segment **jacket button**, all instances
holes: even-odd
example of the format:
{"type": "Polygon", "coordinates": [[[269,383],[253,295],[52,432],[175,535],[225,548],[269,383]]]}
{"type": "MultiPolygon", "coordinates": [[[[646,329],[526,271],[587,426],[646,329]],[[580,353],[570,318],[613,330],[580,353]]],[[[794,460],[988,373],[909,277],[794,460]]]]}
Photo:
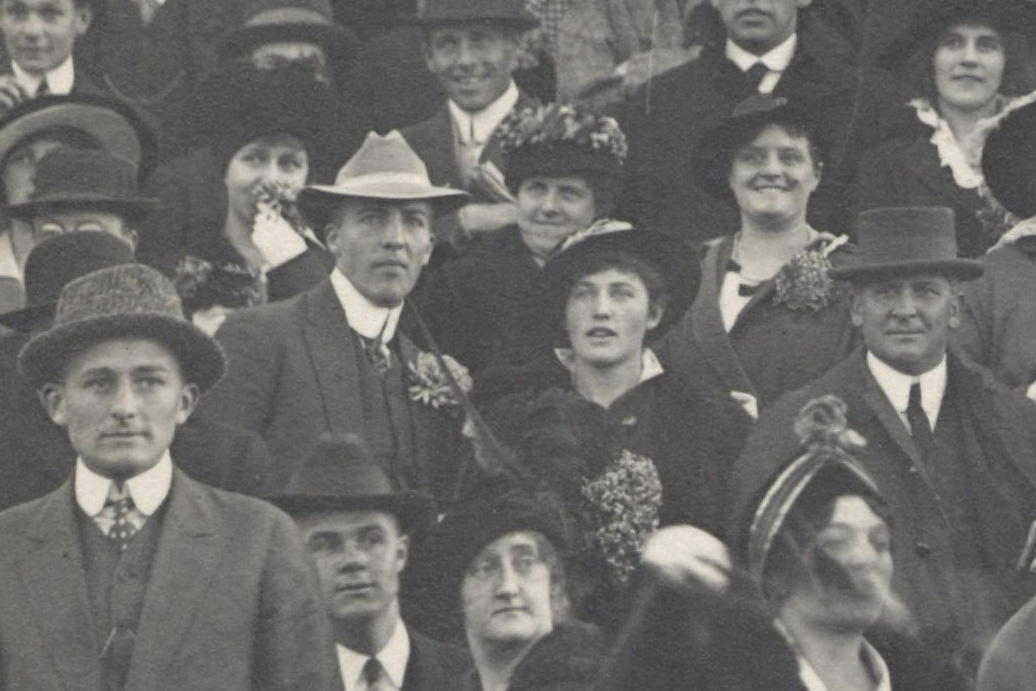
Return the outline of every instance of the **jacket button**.
{"type": "Polygon", "coordinates": [[[927,558],[931,554],[932,550],[931,546],[924,542],[918,542],[915,546],[915,551],[918,556],[922,558],[927,558]]]}

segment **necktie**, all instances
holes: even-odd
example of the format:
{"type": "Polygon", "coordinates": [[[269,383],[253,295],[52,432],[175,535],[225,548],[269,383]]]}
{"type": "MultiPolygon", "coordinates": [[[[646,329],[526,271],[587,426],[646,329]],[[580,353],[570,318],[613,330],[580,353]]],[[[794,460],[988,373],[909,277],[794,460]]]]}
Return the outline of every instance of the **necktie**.
{"type": "Polygon", "coordinates": [[[478,141],[475,135],[473,120],[469,120],[469,128],[468,137],[462,142],[458,136],[458,163],[462,179],[468,184],[476,172],[480,159],[483,147],[482,142],[478,141]]]}
{"type": "Polygon", "coordinates": [[[745,73],[746,79],[753,91],[758,91],[762,81],[769,72],[769,68],[761,61],[756,61],[745,73]]]}
{"type": "Polygon", "coordinates": [[[135,507],[132,498],[128,497],[106,502],[106,506],[112,506],[114,517],[113,523],[108,533],[108,540],[122,551],[125,550],[129,542],[137,531],[136,526],[128,519],[129,512],[135,507]]]}
{"type": "Polygon", "coordinates": [[[361,343],[364,349],[365,354],[377,373],[383,377],[388,370],[390,365],[388,348],[381,342],[380,338],[369,338],[358,334],[361,343]]]}
{"type": "Polygon", "coordinates": [[[46,96],[52,94],[47,80],[44,78],[40,83],[36,91],[35,97],[46,96]]]}
{"type": "Polygon", "coordinates": [[[914,383],[910,390],[907,412],[907,419],[910,425],[912,436],[923,458],[927,463],[931,454],[934,442],[934,437],[930,423],[922,405],[920,383],[914,383]]]}
{"type": "Polygon", "coordinates": [[[370,657],[365,664],[362,671],[363,677],[367,685],[368,691],[381,691],[383,688],[380,683],[383,676],[383,667],[376,657],[370,657]]]}

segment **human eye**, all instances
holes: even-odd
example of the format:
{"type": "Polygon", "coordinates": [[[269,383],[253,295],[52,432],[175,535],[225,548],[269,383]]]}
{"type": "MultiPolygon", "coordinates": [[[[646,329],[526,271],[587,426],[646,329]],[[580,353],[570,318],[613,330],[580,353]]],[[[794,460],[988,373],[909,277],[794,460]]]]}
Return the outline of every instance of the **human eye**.
{"type": "Polygon", "coordinates": [[[594,294],[592,286],[585,284],[578,284],[573,287],[570,293],[570,298],[576,300],[583,300],[591,298],[594,294]]]}
{"type": "Polygon", "coordinates": [[[736,160],[742,163],[749,164],[757,164],[762,162],[764,158],[763,154],[760,150],[748,148],[750,149],[743,149],[736,154],[736,160]]]}
{"type": "Polygon", "coordinates": [[[891,536],[890,531],[886,528],[881,528],[874,531],[870,537],[871,543],[875,550],[880,553],[885,553],[891,550],[891,536]]]}
{"type": "Polygon", "coordinates": [[[478,559],[469,567],[468,572],[471,576],[479,580],[489,580],[499,572],[500,568],[499,561],[494,559],[486,558],[478,559]]]}
{"type": "Polygon", "coordinates": [[[86,377],[81,383],[82,388],[96,392],[102,392],[108,390],[111,386],[111,382],[110,378],[100,375],[86,377]]]}
{"type": "Polygon", "coordinates": [[[782,163],[786,165],[796,165],[801,163],[804,159],[802,152],[795,150],[782,150],[779,156],[782,163]]]}
{"type": "Polygon", "coordinates": [[[40,10],[40,14],[45,21],[51,23],[62,17],[65,13],[58,6],[46,6],[40,10]]]}
{"type": "Polygon", "coordinates": [[[998,36],[981,36],[976,42],[977,49],[983,52],[999,52],[1003,50],[1002,42],[998,36]]]}
{"type": "Polygon", "coordinates": [[[613,287],[610,292],[613,298],[625,300],[631,299],[635,297],[635,291],[630,285],[618,285],[613,287]]]}
{"type": "Polygon", "coordinates": [[[289,155],[281,158],[280,161],[280,167],[286,171],[296,171],[302,169],[304,165],[303,159],[296,155],[289,155]]]}
{"type": "Polygon", "coordinates": [[[944,34],[940,40],[938,45],[942,48],[957,48],[961,47],[963,43],[963,39],[961,35],[955,32],[949,32],[944,34]]]}
{"type": "Polygon", "coordinates": [[[541,562],[535,555],[529,554],[523,554],[515,557],[512,563],[515,572],[522,575],[527,575],[541,562]]]}
{"type": "Polygon", "coordinates": [[[427,228],[429,224],[427,217],[422,213],[416,212],[406,214],[405,219],[407,226],[411,228],[418,229],[427,228]]]}
{"type": "Polygon", "coordinates": [[[336,541],[333,536],[326,534],[318,534],[311,537],[308,541],[308,547],[311,553],[320,553],[333,551],[336,541]]]}

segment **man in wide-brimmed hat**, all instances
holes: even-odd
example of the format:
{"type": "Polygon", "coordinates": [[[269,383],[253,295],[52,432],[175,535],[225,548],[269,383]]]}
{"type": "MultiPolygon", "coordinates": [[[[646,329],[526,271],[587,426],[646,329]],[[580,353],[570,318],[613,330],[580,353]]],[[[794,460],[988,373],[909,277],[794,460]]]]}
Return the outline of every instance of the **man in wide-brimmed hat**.
{"type": "Polygon", "coordinates": [[[284,467],[313,450],[321,433],[355,433],[363,439],[375,459],[387,470],[395,488],[429,490],[439,483],[440,463],[450,462],[456,451],[455,420],[444,410],[425,402],[417,376],[419,353],[411,341],[397,331],[405,301],[432,253],[432,219],[460,207],[469,198],[465,192],[432,185],[424,165],[397,131],[383,137],[372,133],[359,151],[339,172],[334,185],[312,185],[303,189],[297,201],[310,226],[335,257],[336,269],[313,290],[282,302],[240,311],[231,315],[216,334],[229,355],[229,375],[202,404],[202,409],[221,421],[258,432],[268,442],[276,463],[284,467]]]}
{"type": "Polygon", "coordinates": [[[471,662],[463,650],[426,638],[406,625],[400,615],[400,577],[409,560],[411,538],[425,529],[434,519],[435,503],[429,495],[415,491],[395,491],[385,471],[371,458],[361,440],[353,434],[342,437],[323,436],[311,457],[292,474],[283,491],[269,500],[293,517],[318,568],[328,615],[332,621],[342,683],[346,690],[367,688],[373,691],[390,688],[412,691],[449,691],[458,687],[471,662]]]}
{"type": "Polygon", "coordinates": [[[52,421],[65,429],[78,457],[73,477],[49,496],[0,513],[0,545],[5,556],[0,573],[0,682],[5,688],[58,688],[71,684],[109,688],[239,689],[332,689],[334,680],[333,649],[313,566],[289,517],[262,502],[202,485],[178,470],[169,449],[178,429],[194,411],[198,397],[220,380],[226,363],[220,345],[184,318],[174,286],[156,270],[134,263],[103,269],[75,280],[63,289],[52,328],[29,341],[18,358],[22,375],[39,390],[52,421]]]}
{"type": "MultiPolygon", "coordinates": [[[[961,323],[960,284],[982,274],[982,263],[957,257],[952,211],[943,207],[879,208],[861,213],[857,222],[858,249],[851,260],[831,271],[832,276],[852,283],[851,313],[866,345],[817,381],[781,399],[762,415],[733,471],[733,516],[741,515],[770,477],[796,455],[792,421],[807,400],[833,393],[847,403],[849,424],[869,441],[858,458],[873,477],[896,517],[893,553],[897,566],[895,587],[920,622],[924,637],[960,651],[982,644],[1034,590],[1035,580],[1025,573],[1032,558],[1021,558],[1036,512],[1036,405],[996,382],[990,372],[957,356],[948,346],[950,334],[961,323]]],[[[746,525],[732,525],[731,539],[738,546],[745,538],[746,525]]]]}
{"type": "Polygon", "coordinates": [[[444,184],[471,191],[474,202],[455,217],[440,220],[436,225],[436,234],[443,239],[459,241],[475,233],[495,230],[515,222],[515,209],[503,179],[505,164],[494,130],[513,109],[523,109],[534,105],[533,99],[519,90],[511,76],[518,65],[518,40],[521,32],[536,27],[539,21],[524,8],[523,0],[429,0],[420,7],[416,21],[424,30],[427,67],[438,79],[446,94],[446,101],[437,116],[403,129],[403,135],[428,167],[431,180],[438,185],[444,184]]]}

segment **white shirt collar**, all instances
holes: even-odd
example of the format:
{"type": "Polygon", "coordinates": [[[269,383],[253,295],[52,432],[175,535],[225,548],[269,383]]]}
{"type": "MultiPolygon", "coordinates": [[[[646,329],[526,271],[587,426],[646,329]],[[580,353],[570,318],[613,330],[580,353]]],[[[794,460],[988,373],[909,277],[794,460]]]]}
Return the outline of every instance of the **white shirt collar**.
{"type": "Polygon", "coordinates": [[[920,383],[922,406],[934,431],[947,383],[947,367],[945,355],[936,367],[919,376],[914,376],[902,373],[868,352],[866,360],[868,368],[892,405],[906,423],[906,412],[909,402],[910,387],[915,383],[920,383]]]}
{"type": "MultiPolygon", "coordinates": [[[[640,377],[638,381],[638,385],[664,373],[664,369],[656,355],[651,349],[645,347],[642,352],[640,377]]],[[[559,361],[567,370],[572,371],[574,367],[575,354],[571,348],[555,348],[554,352],[559,361]]]]}
{"type": "Polygon", "coordinates": [[[385,344],[392,342],[404,304],[392,308],[387,308],[376,305],[360,293],[346,276],[337,268],[330,273],[332,285],[345,313],[349,326],[363,337],[371,339],[380,337],[381,342],[385,344]]]}
{"type": "Polygon", "coordinates": [[[456,126],[457,135],[461,143],[466,143],[473,138],[475,142],[484,143],[488,141],[499,124],[515,106],[519,98],[519,91],[513,79],[506,91],[495,101],[480,111],[473,113],[469,113],[463,110],[451,100],[447,101],[450,114],[456,126]]]}
{"type": "MultiPolygon", "coordinates": [[[[171,486],[173,474],[173,465],[168,449],[155,466],[131,478],[124,483],[124,487],[133,501],[135,507],[143,516],[151,516],[168,496],[171,486]]],[[[88,516],[95,517],[100,514],[104,507],[113,481],[96,473],[88,468],[80,457],[76,463],[74,482],[75,497],[79,506],[88,516]]]]}
{"type": "MultiPolygon", "coordinates": [[[[398,618],[393,633],[383,648],[375,654],[389,680],[395,689],[401,689],[403,684],[410,653],[410,641],[406,626],[398,618]]],[[[362,678],[363,668],[370,656],[352,650],[342,645],[336,645],[341,675],[346,691],[353,691],[365,687],[365,682],[362,678]]]]}
{"type": "Polygon", "coordinates": [[[787,68],[793,57],[797,43],[797,34],[794,33],[779,45],[762,55],[757,55],[746,50],[730,39],[726,39],[725,56],[732,61],[744,72],[757,62],[761,61],[770,71],[781,72],[787,68]]]}
{"type": "MultiPolygon", "coordinates": [[[[70,56],[60,65],[45,74],[51,95],[68,95],[72,89],[74,81],[74,69],[72,56],[70,56]]],[[[16,81],[31,97],[35,95],[43,78],[28,74],[16,62],[12,61],[11,66],[16,81]]]]}
{"type": "Polygon", "coordinates": [[[10,232],[0,233],[0,277],[14,278],[19,281],[23,280],[22,272],[14,255],[14,250],[10,232]]]}
{"type": "MultiPolygon", "coordinates": [[[[865,638],[862,643],[861,654],[864,664],[867,668],[872,679],[875,683],[874,687],[875,691],[892,691],[890,676],[887,666],[880,654],[865,638]]],[[[806,659],[797,654],[800,679],[807,691],[829,691],[827,686],[806,659]]]]}

